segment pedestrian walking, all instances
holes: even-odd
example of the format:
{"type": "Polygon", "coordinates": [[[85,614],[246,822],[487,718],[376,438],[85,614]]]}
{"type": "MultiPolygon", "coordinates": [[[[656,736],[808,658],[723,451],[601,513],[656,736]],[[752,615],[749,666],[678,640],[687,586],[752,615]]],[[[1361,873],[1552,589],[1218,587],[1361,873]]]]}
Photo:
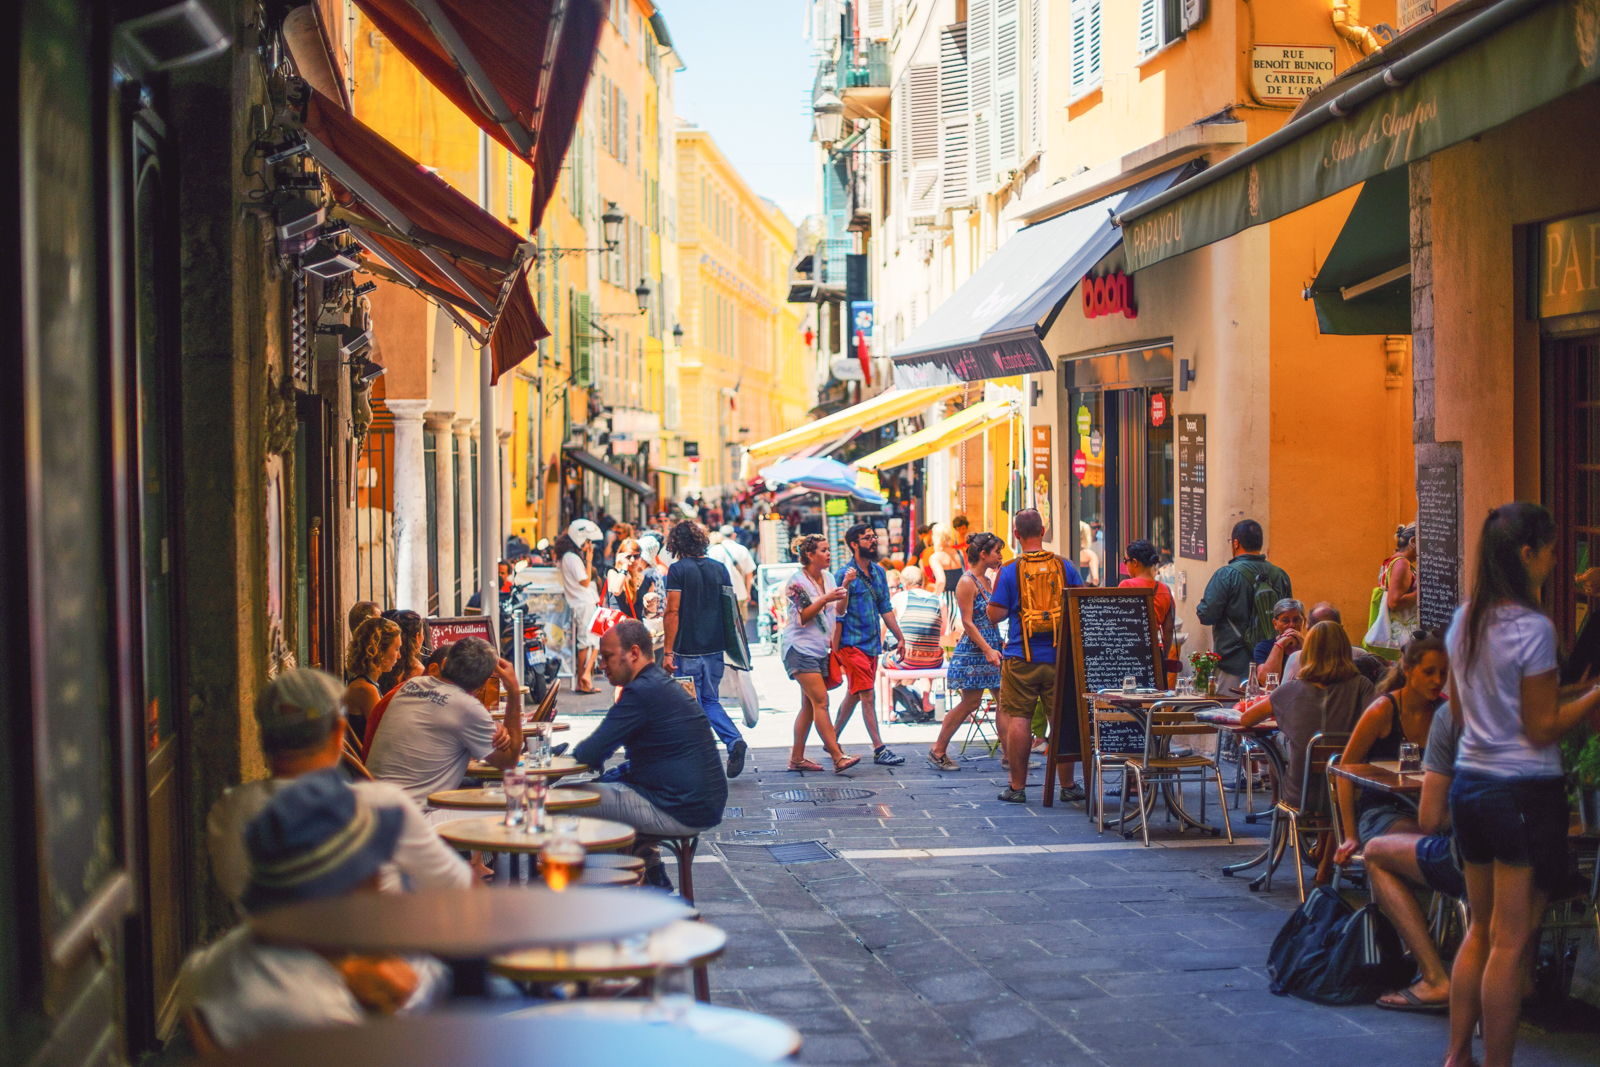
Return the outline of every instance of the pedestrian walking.
{"type": "MultiPolygon", "coordinates": [[[[992,623],[1011,620],[1001,665],[1001,680],[996,722],[1009,775],[1009,787],[998,795],[1002,802],[1025,803],[1032,719],[1039,702],[1053,700],[1062,602],[1065,588],[1082,584],[1081,574],[1070,562],[1042,549],[1044,523],[1037,509],[1021,509],[1013,520],[1013,531],[1020,551],[1018,557],[999,570],[986,611],[992,623]]],[[[1083,801],[1084,791],[1072,778],[1073,760],[1058,761],[1058,775],[1068,783],[1060,788],[1062,801],[1083,801]]],[[[1046,781],[1043,788],[1052,789],[1056,783],[1046,781]]]]}
{"type": "Polygon", "coordinates": [[[794,728],[794,740],[788,767],[790,771],[820,771],[824,768],[805,757],[805,746],[813,724],[838,774],[860,763],[860,756],[846,756],[840,746],[830,716],[826,682],[827,660],[836,631],[840,607],[846,600],[849,591],[837,585],[828,569],[831,553],[825,536],[812,534],[796,538],[790,549],[802,568],[791,576],[784,586],[785,622],[780,641],[782,659],[787,675],[801,686],[801,704],[794,728]]]}
{"type": "Polygon", "coordinates": [[[960,700],[954,708],[947,711],[936,740],[928,750],[928,762],[942,771],[957,771],[961,766],[948,755],[948,745],[955,732],[979,706],[985,691],[998,696],[1001,687],[1002,639],[997,626],[990,618],[987,608],[993,592],[993,575],[1001,568],[1003,543],[999,537],[986,532],[969,534],[967,552],[970,568],[957,583],[956,592],[962,636],[950,658],[946,675],[946,688],[960,691],[960,700]]]}
{"type": "Polygon", "coordinates": [[[1374,608],[1363,645],[1368,650],[1387,659],[1395,659],[1418,627],[1419,615],[1416,567],[1417,551],[1416,526],[1415,522],[1396,528],[1396,551],[1383,561],[1379,571],[1377,587],[1374,591],[1374,608]]]}
{"type": "Polygon", "coordinates": [[[879,565],[878,532],[867,523],[856,523],[845,532],[844,541],[853,558],[835,572],[835,581],[850,593],[840,616],[839,656],[847,688],[833,727],[840,737],[858,703],[874,750],[874,764],[899,767],[906,761],[883,742],[875,712],[875,686],[879,657],[882,652],[882,629],[887,626],[902,648],[907,644],[890,600],[884,569],[879,565]]]}
{"type": "Polygon", "coordinates": [[[1218,675],[1218,692],[1227,693],[1244,680],[1251,666],[1252,652],[1258,642],[1274,638],[1273,608],[1281,599],[1293,597],[1292,584],[1287,573],[1268,561],[1263,551],[1264,537],[1260,522],[1245,518],[1234,525],[1230,541],[1232,556],[1229,563],[1214,573],[1196,610],[1199,622],[1212,628],[1212,648],[1221,659],[1218,675]]]}
{"type": "Polygon", "coordinates": [[[667,537],[666,551],[676,558],[666,576],[667,597],[664,624],[665,649],[663,663],[669,674],[693,679],[697,696],[714,732],[727,749],[727,777],[736,778],[743,770],[747,746],[720,702],[719,690],[724,670],[724,654],[727,647],[721,589],[730,584],[724,566],[705,557],[710,541],[703,525],[688,519],[673,526],[667,537]]]}
{"type": "Polygon", "coordinates": [[[1470,920],[1452,969],[1450,1000],[1450,1043],[1445,1067],[1469,1067],[1475,1026],[1483,1023],[1483,1067],[1506,1067],[1512,1063],[1523,991],[1521,959],[1550,897],[1562,888],[1567,876],[1568,811],[1559,742],[1563,734],[1600,708],[1600,686],[1566,697],[1559,691],[1556,630],[1539,604],[1540,590],[1554,569],[1556,528],[1549,511],[1533,503],[1515,502],[1493,509],[1483,525],[1470,600],[1457,609],[1446,637],[1450,660],[1450,703],[1463,728],[1450,795],[1451,814],[1465,871],[1470,920]]]}
{"type": "Polygon", "coordinates": [[[574,652],[574,691],[583,695],[600,692],[593,684],[593,671],[598,648],[598,637],[591,632],[594,615],[600,604],[600,584],[596,574],[594,554],[604,535],[595,523],[584,518],[572,522],[552,548],[558,562],[558,573],[572,617],[571,630],[574,652]]]}
{"type": "Polygon", "coordinates": [[[740,619],[744,618],[750,595],[751,583],[758,567],[751,553],[736,539],[734,525],[726,524],[710,535],[710,547],[707,553],[708,557],[724,565],[727,570],[731,586],[739,593],[740,619]]]}

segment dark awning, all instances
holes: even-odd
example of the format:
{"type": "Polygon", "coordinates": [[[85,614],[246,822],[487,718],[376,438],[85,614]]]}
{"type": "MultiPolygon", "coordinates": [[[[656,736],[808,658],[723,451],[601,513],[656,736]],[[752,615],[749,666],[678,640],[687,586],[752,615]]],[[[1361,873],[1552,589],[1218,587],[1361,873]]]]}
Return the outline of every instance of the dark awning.
{"type": "Polygon", "coordinates": [[[1316,308],[1321,333],[1338,335],[1407,334],[1411,333],[1411,311],[1408,170],[1399,168],[1368,179],[1308,293],[1316,308]]]}
{"type": "Polygon", "coordinates": [[[1354,66],[1307,101],[1286,126],[1167,192],[1117,213],[1124,230],[1128,270],[1134,271],[1281,217],[1356,184],[1494,128],[1594,81],[1600,74],[1600,55],[1593,3],[1574,0],[1465,0],[1400,35],[1390,46],[1354,66]]]}
{"type": "Polygon", "coordinates": [[[423,75],[473,121],[511,151],[532,165],[534,174],[530,229],[537,229],[554,190],[578,118],[607,6],[602,0],[355,0],[356,6],[423,75]]]}
{"type": "Polygon", "coordinates": [[[564,454],[585,469],[622,487],[638,495],[644,500],[652,499],[655,495],[654,489],[646,483],[638,480],[605,463],[585,450],[576,448],[564,448],[564,454]]]}
{"type": "Polygon", "coordinates": [[[1194,165],[1187,164],[1146,180],[1137,186],[1018,231],[896,348],[892,358],[896,388],[909,389],[1053,370],[1041,340],[1041,323],[1054,313],[1092,267],[1118,244],[1122,235],[1111,223],[1111,213],[1166,190],[1194,165]]]}
{"type": "Polygon", "coordinates": [[[434,298],[471,336],[492,348],[496,379],[528,356],[549,332],[538,316],[524,273],[532,248],[518,234],[323,95],[310,89],[301,124],[311,155],[333,180],[339,207],[334,214],[345,221],[366,250],[387,266],[389,276],[434,298]],[[484,324],[481,328],[466,320],[470,317],[484,324]]]}

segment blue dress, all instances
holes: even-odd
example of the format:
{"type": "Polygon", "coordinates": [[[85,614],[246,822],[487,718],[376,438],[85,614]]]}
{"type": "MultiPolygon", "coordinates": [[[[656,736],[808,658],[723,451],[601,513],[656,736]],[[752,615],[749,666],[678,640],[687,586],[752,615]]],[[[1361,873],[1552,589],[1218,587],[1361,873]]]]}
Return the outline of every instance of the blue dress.
{"type": "MultiPolygon", "coordinates": [[[[964,632],[948,663],[946,682],[947,687],[955,690],[990,689],[997,697],[1000,684],[1000,669],[990,663],[964,632]]],[[[986,609],[989,598],[975,578],[976,587],[972,609],[973,622],[992,649],[1002,649],[1004,644],[996,624],[989,619],[986,609]]]]}

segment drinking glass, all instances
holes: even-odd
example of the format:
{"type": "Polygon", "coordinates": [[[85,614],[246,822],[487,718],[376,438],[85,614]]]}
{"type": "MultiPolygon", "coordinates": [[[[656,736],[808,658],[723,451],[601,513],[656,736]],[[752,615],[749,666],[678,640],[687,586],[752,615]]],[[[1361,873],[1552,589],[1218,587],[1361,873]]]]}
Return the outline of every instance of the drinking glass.
{"type": "Polygon", "coordinates": [[[551,756],[551,724],[547,722],[539,722],[528,725],[524,738],[524,749],[531,767],[544,768],[550,766],[551,756]]]}
{"type": "Polygon", "coordinates": [[[529,834],[541,832],[545,827],[545,806],[550,787],[550,779],[542,775],[528,776],[526,797],[527,803],[527,813],[523,827],[524,832],[529,834]]]}
{"type": "Polygon", "coordinates": [[[1413,772],[1421,769],[1421,750],[1419,745],[1409,742],[1402,742],[1399,747],[1399,754],[1400,768],[1402,772],[1413,772]]]}
{"type": "Polygon", "coordinates": [[[554,819],[554,828],[550,838],[539,851],[539,869],[542,878],[551,890],[561,891],[582,877],[585,865],[586,850],[578,838],[576,820],[568,818],[554,819]]]}
{"type": "Polygon", "coordinates": [[[528,777],[518,766],[504,771],[502,785],[506,803],[505,816],[505,827],[512,828],[522,826],[526,818],[524,807],[529,787],[528,777]]]}
{"type": "Polygon", "coordinates": [[[1138,683],[1136,676],[1132,675],[1124,676],[1122,687],[1123,695],[1130,696],[1136,694],[1138,683]]]}
{"type": "Polygon", "coordinates": [[[1280,685],[1280,677],[1278,673],[1268,673],[1265,679],[1264,688],[1269,693],[1273,692],[1280,685]]]}

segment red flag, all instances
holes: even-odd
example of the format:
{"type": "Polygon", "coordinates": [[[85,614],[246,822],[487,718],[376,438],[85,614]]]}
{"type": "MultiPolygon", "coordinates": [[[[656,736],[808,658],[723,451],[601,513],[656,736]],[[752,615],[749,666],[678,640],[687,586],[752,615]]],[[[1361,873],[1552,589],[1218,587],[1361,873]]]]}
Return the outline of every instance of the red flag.
{"type": "Polygon", "coordinates": [[[856,335],[858,350],[858,358],[862,368],[864,379],[864,384],[868,386],[872,385],[872,376],[870,362],[870,355],[866,338],[863,331],[857,330],[856,335]]]}

